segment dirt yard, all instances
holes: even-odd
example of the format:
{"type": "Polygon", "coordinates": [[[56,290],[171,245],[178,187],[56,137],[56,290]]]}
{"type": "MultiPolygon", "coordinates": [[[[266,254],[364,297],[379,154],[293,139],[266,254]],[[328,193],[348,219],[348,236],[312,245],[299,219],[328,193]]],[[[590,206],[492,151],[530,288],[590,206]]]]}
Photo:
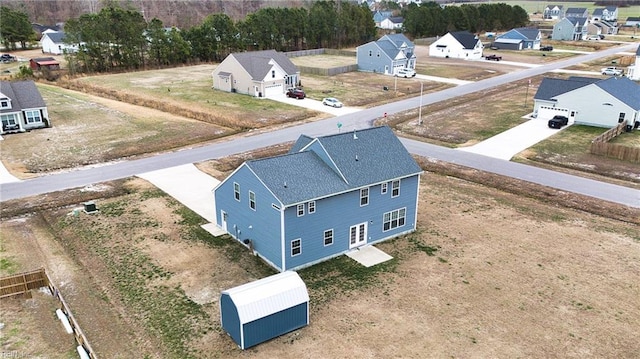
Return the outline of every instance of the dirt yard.
{"type": "MultiPolygon", "coordinates": [[[[71,207],[42,211],[30,216],[4,221],[0,225],[2,256],[15,272],[44,266],[65,295],[98,356],[109,358],[147,357],[152,358],[232,358],[236,357],[321,358],[425,357],[499,357],[632,358],[640,349],[635,332],[640,325],[640,284],[640,232],[636,224],[614,220],[512,194],[453,177],[426,172],[422,180],[418,233],[377,245],[395,259],[367,270],[344,257],[300,271],[312,295],[310,326],[242,352],[220,328],[217,299],[221,290],[274,273],[228,238],[215,238],[197,231],[200,221],[145,181],[138,179],[122,182],[127,194],[98,200],[100,214],[71,216],[71,207]]],[[[27,355],[66,358],[70,349],[56,340],[40,341],[36,347],[29,342],[48,335],[58,322],[46,312],[18,317],[8,314],[47,306],[47,296],[39,295],[30,300],[3,305],[4,330],[3,349],[27,355]]],[[[211,172],[224,173],[229,169],[213,162],[205,165],[211,172]]],[[[54,330],[61,341],[67,335],[54,330]]]]}

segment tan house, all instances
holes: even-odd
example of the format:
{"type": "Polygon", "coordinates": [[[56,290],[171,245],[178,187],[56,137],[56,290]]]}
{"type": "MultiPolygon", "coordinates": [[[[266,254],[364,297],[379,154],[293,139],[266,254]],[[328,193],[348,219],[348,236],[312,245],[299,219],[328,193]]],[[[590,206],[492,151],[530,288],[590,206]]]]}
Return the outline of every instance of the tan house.
{"type": "Polygon", "coordinates": [[[300,72],[287,56],[274,50],[266,50],[262,51],[233,53],[228,56],[223,61],[212,73],[214,89],[230,92],[235,92],[257,97],[271,97],[280,95],[299,84],[300,80],[300,72]]]}

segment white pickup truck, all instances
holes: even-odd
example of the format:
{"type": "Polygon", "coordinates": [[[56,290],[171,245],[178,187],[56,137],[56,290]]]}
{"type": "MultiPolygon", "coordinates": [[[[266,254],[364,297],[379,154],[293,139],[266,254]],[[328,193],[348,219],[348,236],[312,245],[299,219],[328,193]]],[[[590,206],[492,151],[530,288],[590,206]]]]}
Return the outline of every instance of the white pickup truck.
{"type": "Polygon", "coordinates": [[[615,67],[607,67],[601,69],[601,73],[604,75],[618,76],[622,76],[623,74],[623,70],[615,67]]]}

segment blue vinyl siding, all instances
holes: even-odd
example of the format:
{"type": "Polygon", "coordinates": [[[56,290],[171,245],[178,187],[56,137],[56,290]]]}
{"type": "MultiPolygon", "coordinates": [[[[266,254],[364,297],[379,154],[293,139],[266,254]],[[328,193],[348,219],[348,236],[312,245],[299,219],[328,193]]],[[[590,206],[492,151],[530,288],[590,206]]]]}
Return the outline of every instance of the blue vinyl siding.
{"type": "Polygon", "coordinates": [[[279,312],[270,315],[245,324],[244,325],[244,334],[245,344],[243,349],[248,348],[305,326],[308,324],[308,301],[279,312]]]}
{"type": "Polygon", "coordinates": [[[385,65],[389,66],[389,71],[392,71],[392,61],[382,49],[378,45],[372,42],[362,45],[357,48],[357,59],[358,69],[361,71],[384,73],[385,69],[385,65]],[[371,50],[372,56],[368,55],[371,50]]]}
{"type": "Polygon", "coordinates": [[[241,242],[247,239],[251,239],[256,252],[273,264],[281,268],[280,223],[280,212],[272,207],[273,203],[281,205],[246,166],[241,166],[231,179],[226,181],[215,190],[216,215],[217,223],[222,224],[220,211],[225,211],[227,215],[227,231],[234,237],[241,242]],[[249,191],[255,192],[256,210],[252,210],[249,205],[249,191]],[[241,201],[235,200],[233,182],[240,184],[241,201]]]}
{"type": "Polygon", "coordinates": [[[296,213],[296,206],[288,207],[285,211],[285,221],[286,225],[285,245],[286,269],[289,270],[330,257],[336,256],[349,250],[349,230],[351,226],[367,221],[367,245],[411,231],[415,230],[414,226],[416,215],[416,203],[418,187],[418,175],[401,179],[400,196],[392,198],[390,189],[386,194],[381,194],[381,185],[371,186],[369,193],[369,205],[360,208],[360,189],[348,193],[321,199],[316,201],[316,213],[298,217],[296,213]],[[404,226],[383,232],[383,213],[406,207],[406,218],[404,226]],[[302,253],[291,258],[291,240],[298,238],[302,240],[302,253]],[[334,229],[334,243],[328,246],[324,246],[324,230],[334,229]]]}
{"type": "Polygon", "coordinates": [[[221,317],[221,324],[224,329],[239,346],[241,345],[241,334],[240,330],[241,326],[237,308],[235,304],[229,295],[223,294],[220,299],[221,317]]]}

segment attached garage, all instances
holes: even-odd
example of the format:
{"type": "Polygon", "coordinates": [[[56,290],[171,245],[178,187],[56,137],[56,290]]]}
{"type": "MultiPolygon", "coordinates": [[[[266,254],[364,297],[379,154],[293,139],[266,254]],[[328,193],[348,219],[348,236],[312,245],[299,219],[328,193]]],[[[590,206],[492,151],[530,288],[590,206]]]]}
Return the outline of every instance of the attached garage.
{"type": "Polygon", "coordinates": [[[568,109],[546,106],[539,106],[538,111],[537,118],[542,119],[550,119],[557,115],[565,116],[565,117],[569,118],[569,111],[568,109]]]}
{"type": "Polygon", "coordinates": [[[309,296],[305,284],[296,272],[288,271],[223,291],[220,300],[221,319],[222,327],[231,337],[242,350],[246,349],[279,336],[308,325],[309,321],[309,296]]]}
{"type": "Polygon", "coordinates": [[[266,85],[264,86],[265,92],[265,96],[263,97],[271,97],[283,94],[284,93],[283,88],[283,84],[281,83],[277,83],[279,84],[266,85]]]}

